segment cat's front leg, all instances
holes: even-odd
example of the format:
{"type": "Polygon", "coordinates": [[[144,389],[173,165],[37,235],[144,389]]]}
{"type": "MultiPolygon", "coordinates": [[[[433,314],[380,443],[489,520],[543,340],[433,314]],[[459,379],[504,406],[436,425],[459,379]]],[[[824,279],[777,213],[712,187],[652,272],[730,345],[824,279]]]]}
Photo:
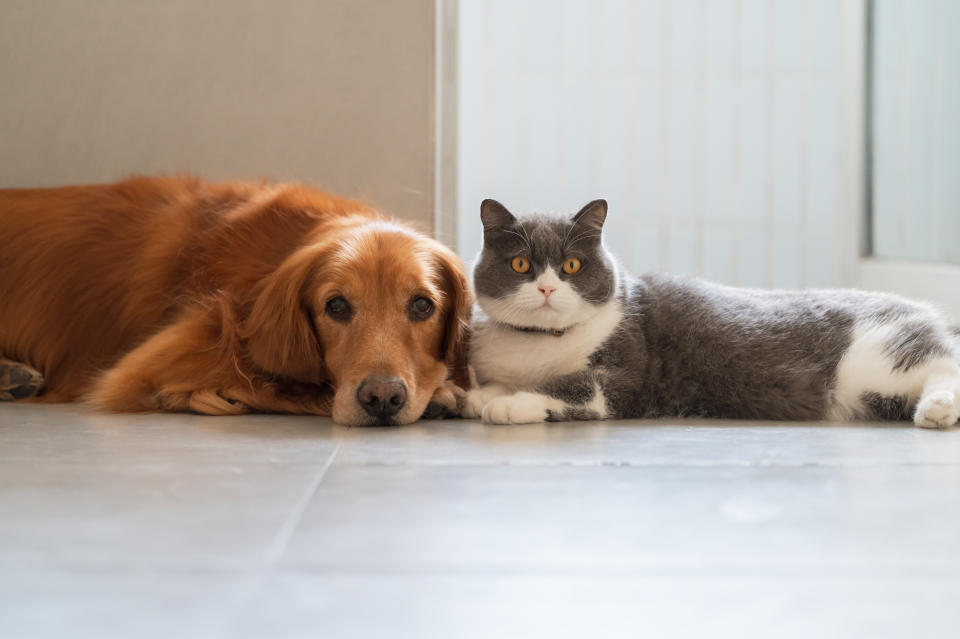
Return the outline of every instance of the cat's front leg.
{"type": "Polygon", "coordinates": [[[497,397],[486,403],[482,410],[482,418],[485,423],[496,424],[518,424],[544,422],[592,420],[600,420],[608,418],[607,410],[602,405],[602,395],[597,400],[584,404],[572,404],[548,395],[529,392],[520,392],[510,395],[497,397]]]}
{"type": "Polygon", "coordinates": [[[601,386],[598,371],[588,370],[552,379],[538,388],[536,393],[524,391],[492,398],[482,408],[481,415],[484,422],[495,424],[514,424],[550,421],[601,420],[610,417],[604,393],[601,386]]]}
{"type": "Polygon", "coordinates": [[[529,392],[519,392],[509,395],[495,397],[484,405],[482,411],[482,418],[485,423],[496,424],[517,424],[534,423],[547,421],[552,411],[563,411],[563,402],[542,394],[529,392]]]}
{"type": "Polygon", "coordinates": [[[465,418],[477,419],[481,417],[484,406],[494,398],[510,394],[512,392],[506,387],[499,384],[488,384],[471,390],[467,392],[461,416],[465,418]]]}

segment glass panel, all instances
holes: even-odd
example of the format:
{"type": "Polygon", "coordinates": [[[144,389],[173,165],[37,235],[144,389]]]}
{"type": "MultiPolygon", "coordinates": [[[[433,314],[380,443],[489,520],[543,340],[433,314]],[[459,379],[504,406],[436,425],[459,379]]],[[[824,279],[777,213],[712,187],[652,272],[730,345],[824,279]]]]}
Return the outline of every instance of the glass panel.
{"type": "Polygon", "coordinates": [[[960,117],[960,7],[960,3],[952,0],[874,0],[872,123],[873,153],[873,253],[880,257],[960,263],[960,117]]]}

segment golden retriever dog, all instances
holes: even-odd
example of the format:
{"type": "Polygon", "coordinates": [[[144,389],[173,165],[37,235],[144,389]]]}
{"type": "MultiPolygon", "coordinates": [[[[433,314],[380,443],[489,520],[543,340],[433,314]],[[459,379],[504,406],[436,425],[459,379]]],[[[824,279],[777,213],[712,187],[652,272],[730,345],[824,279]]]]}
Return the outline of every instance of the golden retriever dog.
{"type": "Polygon", "coordinates": [[[468,385],[465,341],[471,303],[462,262],[445,246],[358,203],[297,184],[211,183],[194,178],[135,178],[112,184],[43,189],[0,189],[0,395],[9,400],[39,394],[34,401],[57,402],[83,400],[108,411],[190,411],[218,416],[255,411],[331,415],[335,421],[349,425],[407,424],[421,417],[434,395],[441,406],[454,408],[453,382],[468,385]]]}

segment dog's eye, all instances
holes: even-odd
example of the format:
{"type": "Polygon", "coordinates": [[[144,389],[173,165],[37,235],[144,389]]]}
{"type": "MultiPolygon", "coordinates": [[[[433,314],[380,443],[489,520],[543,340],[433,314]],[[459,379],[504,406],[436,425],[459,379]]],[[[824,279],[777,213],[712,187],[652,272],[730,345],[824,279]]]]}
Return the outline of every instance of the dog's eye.
{"type": "Polygon", "coordinates": [[[326,313],[332,318],[338,321],[348,321],[351,315],[352,310],[349,304],[345,298],[339,296],[331,299],[326,303],[326,313]]]}
{"type": "Polygon", "coordinates": [[[435,307],[434,303],[429,299],[425,297],[415,297],[410,301],[409,308],[409,313],[412,320],[416,321],[420,321],[428,319],[433,314],[435,307]]]}

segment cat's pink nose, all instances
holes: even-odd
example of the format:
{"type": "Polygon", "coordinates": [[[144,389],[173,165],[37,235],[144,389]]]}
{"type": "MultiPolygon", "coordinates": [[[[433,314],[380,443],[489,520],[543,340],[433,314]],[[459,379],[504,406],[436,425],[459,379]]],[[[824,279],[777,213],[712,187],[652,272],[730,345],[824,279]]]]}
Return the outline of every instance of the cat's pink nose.
{"type": "Polygon", "coordinates": [[[556,287],[545,285],[538,285],[538,290],[543,294],[545,298],[549,298],[549,297],[556,289],[556,287]]]}

